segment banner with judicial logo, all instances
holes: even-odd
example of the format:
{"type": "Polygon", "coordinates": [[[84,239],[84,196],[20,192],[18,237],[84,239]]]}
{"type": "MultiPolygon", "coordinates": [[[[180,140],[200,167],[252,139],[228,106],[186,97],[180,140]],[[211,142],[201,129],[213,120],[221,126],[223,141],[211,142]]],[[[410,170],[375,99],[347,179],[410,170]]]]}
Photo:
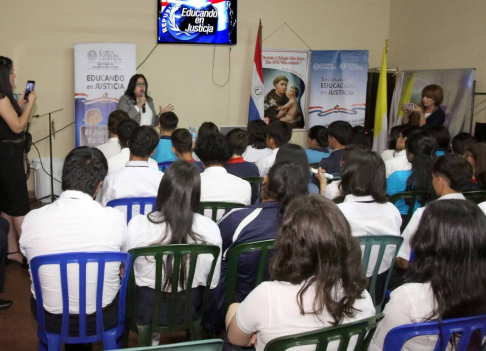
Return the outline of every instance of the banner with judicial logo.
{"type": "Polygon", "coordinates": [[[117,108],[119,99],[127,88],[129,80],[136,72],[136,45],[132,43],[79,43],[74,45],[75,71],[75,136],[76,146],[87,146],[94,147],[108,142],[109,134],[107,126],[109,114],[117,108]]]}
{"type": "Polygon", "coordinates": [[[322,125],[327,126],[331,123],[338,120],[343,120],[348,122],[352,125],[364,125],[366,104],[367,77],[368,71],[368,50],[341,50],[339,51],[313,51],[311,55],[310,74],[309,128],[315,125],[322,125]]]}

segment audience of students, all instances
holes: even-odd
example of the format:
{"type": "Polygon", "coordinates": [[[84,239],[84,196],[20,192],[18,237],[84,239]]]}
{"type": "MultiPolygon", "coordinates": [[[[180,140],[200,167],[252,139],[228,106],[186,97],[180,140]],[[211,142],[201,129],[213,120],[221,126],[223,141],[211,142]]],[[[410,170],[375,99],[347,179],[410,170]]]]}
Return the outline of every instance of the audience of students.
{"type": "Polygon", "coordinates": [[[323,169],[328,173],[338,173],[340,170],[340,163],[345,146],[351,144],[353,135],[352,127],[348,122],[342,121],[335,121],[330,124],[328,128],[328,139],[329,147],[333,150],[328,158],[324,159],[320,162],[319,166],[323,169]]]}
{"type": "Polygon", "coordinates": [[[158,163],[175,161],[178,158],[172,150],[172,146],[171,137],[172,133],[176,130],[179,120],[177,116],[174,112],[165,112],[160,115],[159,122],[160,140],[156,148],[154,153],[151,157],[158,163]]]}
{"type": "Polygon", "coordinates": [[[267,147],[266,136],[266,132],[267,124],[262,120],[254,120],[247,123],[247,130],[249,137],[249,144],[246,149],[243,155],[244,160],[248,162],[257,162],[259,159],[269,155],[273,152],[271,149],[267,147]]]}
{"type": "MultiPolygon", "coordinates": [[[[97,148],[80,147],[71,151],[66,157],[62,172],[62,192],[59,198],[53,203],[32,211],[27,214],[23,222],[20,243],[21,250],[29,262],[36,256],[59,253],[110,251],[125,251],[127,243],[127,225],[123,213],[117,209],[103,207],[94,200],[103,183],[108,170],[107,160],[97,148]]],[[[46,328],[52,332],[60,332],[63,308],[59,268],[55,266],[45,266],[39,272],[41,283],[49,288],[43,290],[43,298],[46,328]]],[[[106,263],[104,279],[103,312],[105,329],[109,329],[118,324],[118,308],[117,295],[120,287],[119,270],[119,262],[106,263]]],[[[69,277],[68,286],[70,314],[79,314],[79,270],[76,264],[67,267],[69,277]]],[[[87,294],[86,309],[87,315],[87,333],[93,335],[96,331],[95,304],[96,300],[94,294],[87,294]]],[[[97,270],[88,269],[86,281],[87,291],[96,291],[97,277],[97,270]]],[[[69,317],[70,332],[77,335],[79,328],[79,318],[69,317]]],[[[37,318],[35,292],[32,286],[32,302],[31,309],[33,316],[37,318]]]]}
{"type": "Polygon", "coordinates": [[[245,161],[242,155],[246,149],[248,145],[249,141],[248,133],[244,130],[239,128],[235,128],[228,132],[226,136],[229,145],[230,151],[232,154],[231,159],[226,163],[225,167],[228,173],[237,176],[241,178],[250,177],[259,177],[259,171],[257,166],[253,163],[245,161]]]}
{"type": "MultiPolygon", "coordinates": [[[[198,209],[201,196],[202,182],[199,172],[194,164],[186,161],[177,160],[167,170],[159,186],[155,210],[147,215],[138,215],[131,220],[128,227],[128,249],[147,246],[196,243],[216,245],[221,248],[222,242],[220,231],[217,225],[210,219],[199,214],[198,209]]],[[[137,287],[137,308],[136,321],[141,324],[149,324],[152,316],[152,306],[155,284],[155,261],[153,257],[141,257],[134,262],[135,280],[137,287]]],[[[202,294],[206,285],[212,262],[212,255],[203,255],[198,258],[195,276],[191,287],[186,287],[183,282],[177,289],[181,291],[190,288],[194,289],[191,303],[193,315],[201,315],[201,308],[196,308],[202,304],[202,294]]],[[[171,279],[172,261],[167,261],[163,267],[162,287],[165,292],[171,291],[171,279]]],[[[168,293],[162,295],[159,321],[160,325],[167,325],[167,313],[169,298],[168,293]]],[[[215,288],[219,282],[221,259],[219,255],[211,283],[211,288],[215,288]]],[[[181,281],[185,282],[187,278],[185,270],[181,270],[181,281]]],[[[183,306],[175,311],[179,315],[184,316],[185,311],[183,306]]],[[[153,338],[154,344],[158,344],[158,333],[154,333],[153,338]]]]}
{"type": "Polygon", "coordinates": [[[397,150],[397,141],[401,132],[405,127],[406,126],[401,125],[399,126],[395,126],[391,128],[390,133],[388,136],[388,149],[384,150],[381,154],[382,159],[386,162],[389,159],[391,159],[395,157],[397,153],[402,150],[397,150]]]}
{"type": "MultiPolygon", "coordinates": [[[[307,188],[302,179],[306,173],[297,165],[287,162],[276,164],[272,167],[268,175],[266,175],[261,188],[261,202],[241,209],[235,209],[229,212],[218,222],[223,242],[223,259],[221,267],[221,277],[218,286],[210,296],[209,312],[206,317],[205,326],[211,333],[218,334],[222,332],[224,325],[224,313],[226,312],[223,308],[226,289],[227,269],[228,262],[227,257],[228,250],[239,244],[269,239],[274,239],[282,221],[282,216],[290,202],[295,198],[299,196],[307,195],[307,188]]],[[[258,270],[259,253],[245,253],[239,261],[235,301],[240,302],[251,292],[254,285],[258,270]]]]}
{"type": "MultiPolygon", "coordinates": [[[[279,337],[347,323],[373,316],[375,311],[371,298],[366,290],[367,281],[361,270],[361,257],[359,243],[352,238],[350,227],[344,216],[334,203],[318,195],[295,198],[285,211],[281,227],[276,237],[275,250],[270,266],[270,273],[272,280],[261,284],[250,293],[241,304],[231,305],[226,317],[226,321],[228,333],[226,342],[240,346],[249,346],[253,344],[257,350],[264,350],[268,342],[279,337]],[[251,338],[255,333],[257,338],[251,338]]],[[[337,350],[338,341],[332,343],[328,349],[337,350]]]]}
{"type": "MultiPolygon", "coordinates": [[[[119,123],[117,127],[118,138],[121,149],[119,153],[113,156],[108,159],[108,174],[125,167],[130,158],[130,151],[128,145],[133,132],[140,125],[135,121],[131,119],[129,120],[125,120],[119,123]]],[[[148,160],[149,167],[158,170],[158,165],[156,161],[152,159],[148,160]]]]}
{"type": "Polygon", "coordinates": [[[195,152],[199,157],[205,169],[201,176],[201,201],[206,202],[218,202],[216,201],[238,203],[248,205],[251,203],[251,186],[248,182],[227,172],[224,166],[232,156],[227,140],[222,134],[218,133],[204,136],[199,135],[196,143],[195,152]]]}
{"type": "Polygon", "coordinates": [[[480,143],[468,143],[465,147],[463,157],[471,164],[473,171],[473,176],[471,180],[466,189],[468,191],[473,191],[482,190],[486,188],[486,144],[480,143]]]}
{"type": "Polygon", "coordinates": [[[110,138],[108,142],[97,147],[104,155],[108,159],[113,156],[119,153],[121,149],[121,147],[119,143],[118,138],[117,128],[119,123],[125,120],[130,120],[129,114],[124,111],[120,110],[116,110],[111,112],[108,118],[108,123],[107,125],[109,134],[109,138],[110,138]]]}
{"type": "MultiPolygon", "coordinates": [[[[472,176],[472,168],[468,162],[461,156],[454,154],[450,154],[437,158],[431,169],[434,190],[439,200],[455,199],[466,200],[461,192],[466,187],[472,176]]],[[[416,210],[409,222],[402,235],[404,239],[400,249],[396,263],[397,268],[406,269],[408,266],[408,262],[410,259],[410,240],[417,230],[420,221],[424,212],[425,206],[416,210]]]]}
{"type": "Polygon", "coordinates": [[[194,160],[192,153],[193,146],[193,142],[191,134],[189,130],[181,128],[174,131],[171,136],[172,150],[179,160],[184,160],[194,164],[201,174],[204,170],[202,164],[194,160]]]}
{"type": "Polygon", "coordinates": [[[397,171],[407,171],[411,169],[411,165],[407,158],[406,151],[406,142],[408,137],[417,132],[421,130],[417,127],[410,126],[402,128],[399,134],[397,140],[396,140],[394,157],[386,161],[385,162],[386,173],[386,177],[389,178],[391,174],[397,171]]]}
{"type": "Polygon", "coordinates": [[[148,160],[153,153],[159,142],[157,133],[151,126],[142,126],[134,129],[130,138],[129,143],[130,156],[126,166],[110,174],[105,178],[101,192],[101,205],[106,206],[108,202],[115,199],[135,197],[145,197],[156,196],[163,174],[158,170],[150,168],[148,160]]]}
{"type": "MultiPolygon", "coordinates": [[[[486,300],[483,295],[486,284],[486,243],[484,232],[486,225],[486,216],[476,205],[468,201],[451,199],[434,202],[427,206],[420,221],[417,231],[411,240],[411,248],[416,256],[408,269],[407,274],[409,281],[392,292],[389,301],[384,310],[384,317],[378,325],[369,349],[373,351],[383,350],[384,341],[388,332],[397,326],[434,320],[442,321],[448,319],[486,314],[486,300]]],[[[403,350],[434,350],[438,337],[429,335],[413,338],[405,343],[403,350]]],[[[480,350],[482,341],[479,333],[473,333],[471,341],[467,348],[469,350],[480,350]]],[[[456,346],[459,339],[455,339],[456,346]]]]}
{"type": "Polygon", "coordinates": [[[328,132],[326,127],[319,125],[317,125],[310,128],[308,132],[308,147],[305,151],[307,155],[308,161],[310,164],[314,163],[318,163],[322,161],[322,159],[329,157],[330,153],[329,154],[328,132]]]}
{"type": "Polygon", "coordinates": [[[292,136],[292,130],[288,123],[279,121],[275,121],[268,126],[266,130],[266,139],[267,147],[273,151],[270,155],[260,158],[256,163],[261,177],[267,175],[270,169],[273,165],[275,161],[276,155],[280,147],[285,144],[289,142],[292,136]]]}

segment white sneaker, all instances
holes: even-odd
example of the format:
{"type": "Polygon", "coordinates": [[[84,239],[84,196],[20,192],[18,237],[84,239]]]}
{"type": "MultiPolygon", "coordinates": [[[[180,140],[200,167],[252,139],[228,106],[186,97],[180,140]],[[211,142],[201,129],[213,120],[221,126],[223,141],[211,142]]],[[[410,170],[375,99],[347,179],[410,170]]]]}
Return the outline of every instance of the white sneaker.
{"type": "Polygon", "coordinates": [[[157,332],[153,332],[152,335],[152,346],[156,346],[159,345],[160,341],[160,334],[157,332]]]}

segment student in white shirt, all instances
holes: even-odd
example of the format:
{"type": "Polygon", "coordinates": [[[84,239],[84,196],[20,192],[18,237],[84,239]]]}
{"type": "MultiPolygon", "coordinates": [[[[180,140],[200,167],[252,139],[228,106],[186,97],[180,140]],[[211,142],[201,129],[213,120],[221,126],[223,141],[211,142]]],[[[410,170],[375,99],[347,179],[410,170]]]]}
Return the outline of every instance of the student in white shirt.
{"type": "Polygon", "coordinates": [[[120,152],[121,148],[118,139],[117,128],[119,123],[125,120],[130,120],[129,115],[125,112],[121,110],[116,110],[111,112],[108,118],[108,126],[107,124],[110,140],[106,143],[96,147],[104,154],[107,160],[113,156],[114,156],[120,152]]]}
{"type": "MultiPolygon", "coordinates": [[[[462,192],[469,182],[473,174],[472,167],[466,159],[456,154],[448,154],[438,158],[434,163],[431,170],[432,174],[432,180],[435,193],[439,196],[438,200],[453,199],[466,200],[462,192]]],[[[404,240],[400,249],[395,266],[402,269],[407,269],[411,251],[410,246],[410,240],[414,235],[418,228],[419,223],[425,211],[425,207],[417,209],[404,231],[402,235],[404,240]]]]}
{"type": "Polygon", "coordinates": [[[146,126],[134,128],[129,141],[130,158],[126,166],[110,174],[106,177],[102,188],[101,203],[105,207],[109,201],[116,199],[135,197],[156,197],[163,174],[162,172],[150,168],[148,162],[150,156],[154,154],[154,151],[158,144],[159,140],[157,133],[152,127],[146,126]]]}
{"type": "Polygon", "coordinates": [[[392,173],[399,171],[406,171],[411,170],[412,166],[410,162],[408,161],[406,153],[406,142],[408,138],[413,134],[422,130],[418,127],[414,126],[410,126],[403,128],[400,132],[396,142],[396,149],[394,157],[386,161],[385,162],[386,174],[386,178],[389,178],[392,173]]]}
{"type": "MultiPolygon", "coordinates": [[[[119,153],[112,157],[108,159],[108,174],[125,167],[130,157],[130,151],[128,147],[129,141],[134,130],[139,127],[139,124],[133,120],[127,120],[119,123],[117,130],[119,142],[121,149],[119,153]]],[[[158,170],[158,165],[156,161],[152,159],[148,159],[149,167],[155,170],[158,170]]]]}
{"type": "Polygon", "coordinates": [[[260,173],[260,176],[263,177],[268,174],[269,170],[273,166],[279,147],[289,142],[292,136],[292,128],[288,123],[280,121],[275,121],[268,126],[266,130],[267,135],[266,138],[267,147],[271,149],[272,153],[269,155],[259,159],[256,163],[260,173]]]}
{"type": "Polygon", "coordinates": [[[386,161],[395,157],[398,152],[397,149],[397,143],[400,132],[406,127],[402,125],[399,126],[396,126],[391,128],[390,133],[388,136],[388,149],[384,150],[381,154],[382,159],[386,162],[386,161]]]}
{"type": "MultiPolygon", "coordinates": [[[[333,202],[318,195],[296,198],[291,202],[284,215],[281,228],[276,238],[275,251],[270,268],[271,281],[262,283],[251,292],[242,303],[231,305],[226,317],[229,342],[234,345],[245,346],[257,342],[257,350],[264,350],[268,342],[278,337],[315,330],[330,326],[348,323],[373,316],[375,311],[370,295],[365,289],[367,281],[361,270],[361,255],[359,245],[352,237],[349,225],[341,212],[333,202]]],[[[337,350],[339,344],[331,343],[327,350],[337,350]]],[[[314,350],[316,345],[312,345],[298,350],[314,350]]]]}
{"type": "Polygon", "coordinates": [[[233,175],[229,174],[223,166],[232,156],[227,140],[222,134],[218,133],[205,136],[198,136],[195,151],[199,157],[205,169],[201,176],[201,202],[230,202],[248,205],[251,203],[251,185],[246,181],[233,175]]]}
{"type": "MultiPolygon", "coordinates": [[[[33,258],[40,255],[71,252],[124,251],[127,243],[127,227],[123,214],[116,209],[103,207],[93,199],[101,187],[107,172],[107,162],[101,151],[95,148],[82,147],[72,150],[66,157],[62,173],[62,192],[58,200],[53,203],[30,212],[23,221],[20,243],[21,250],[29,262],[33,258]]],[[[43,287],[43,297],[44,309],[49,312],[46,316],[47,329],[59,327],[63,310],[59,270],[57,266],[41,268],[40,277],[43,287]]],[[[119,263],[108,263],[105,269],[103,303],[106,329],[117,324],[118,305],[116,298],[120,287],[119,272],[119,263]]],[[[94,314],[96,297],[91,292],[96,291],[97,270],[92,270],[88,263],[87,278],[87,313],[92,315],[88,316],[88,333],[95,331],[96,323],[94,314]]],[[[72,315],[79,314],[79,271],[77,265],[68,265],[70,311],[72,315]]],[[[35,302],[35,293],[32,286],[33,302],[33,313],[36,317],[35,302]]]]}
{"type": "MultiPolygon", "coordinates": [[[[128,231],[129,243],[129,249],[148,246],[196,243],[202,243],[215,245],[222,249],[222,240],[218,226],[210,219],[197,213],[200,201],[201,183],[199,172],[195,165],[186,161],[178,160],[169,167],[163,178],[158,191],[156,209],[147,215],[138,215],[131,220],[128,231]]],[[[155,261],[150,257],[148,258],[138,258],[134,265],[135,280],[137,287],[137,319],[139,323],[144,324],[150,323],[155,282],[155,261]]],[[[178,287],[179,292],[192,287],[195,298],[192,307],[193,313],[200,315],[201,311],[195,308],[200,305],[202,296],[212,262],[212,255],[203,255],[198,258],[195,276],[191,287],[183,286],[178,287]]],[[[171,263],[167,263],[164,267],[162,279],[163,291],[171,292],[170,279],[171,263]]],[[[221,253],[219,254],[211,284],[211,288],[216,288],[220,275],[221,253]]],[[[161,314],[166,313],[168,301],[163,298],[161,309],[161,314]]],[[[181,270],[183,281],[187,283],[184,270],[181,270]]],[[[182,306],[176,313],[185,314],[182,306]]],[[[155,332],[154,339],[158,336],[155,332]]]]}
{"type": "Polygon", "coordinates": [[[254,120],[247,123],[247,130],[249,137],[249,144],[246,149],[242,155],[245,161],[255,163],[261,158],[270,155],[273,151],[267,147],[266,140],[266,132],[267,124],[262,120],[254,120]]]}
{"type": "MultiPolygon", "coordinates": [[[[370,150],[364,149],[357,149],[344,153],[341,173],[341,186],[344,202],[338,206],[350,224],[352,235],[357,237],[368,235],[389,235],[400,236],[400,230],[402,219],[399,211],[394,205],[386,201],[386,183],[384,162],[378,154],[370,150]]],[[[376,301],[381,301],[384,291],[384,286],[395,250],[395,246],[387,246],[378,273],[376,292],[376,301]]],[[[376,264],[379,248],[375,246],[371,252],[366,274],[367,278],[371,276],[376,264]]]]}
{"type": "MultiPolygon", "coordinates": [[[[468,201],[453,199],[432,202],[425,210],[417,231],[411,241],[411,246],[416,256],[407,271],[410,281],[392,291],[389,301],[384,310],[384,317],[379,324],[373,338],[369,350],[374,351],[383,351],[384,341],[389,331],[395,327],[407,324],[472,316],[486,314],[486,302],[484,290],[486,283],[486,243],[484,232],[486,225],[486,216],[476,205],[468,201]]],[[[411,351],[433,351],[438,338],[434,336],[419,336],[406,342],[402,350],[411,351]]],[[[467,350],[479,350],[481,346],[481,338],[474,334],[467,350]]]]}

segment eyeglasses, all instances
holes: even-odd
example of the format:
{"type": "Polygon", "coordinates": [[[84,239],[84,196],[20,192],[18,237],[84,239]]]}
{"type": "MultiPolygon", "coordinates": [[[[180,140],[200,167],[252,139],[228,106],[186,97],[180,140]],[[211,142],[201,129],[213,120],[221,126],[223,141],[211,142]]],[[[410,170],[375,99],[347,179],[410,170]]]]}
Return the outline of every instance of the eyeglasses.
{"type": "Polygon", "coordinates": [[[148,85],[145,83],[136,83],[136,86],[139,87],[145,87],[148,85]]]}

